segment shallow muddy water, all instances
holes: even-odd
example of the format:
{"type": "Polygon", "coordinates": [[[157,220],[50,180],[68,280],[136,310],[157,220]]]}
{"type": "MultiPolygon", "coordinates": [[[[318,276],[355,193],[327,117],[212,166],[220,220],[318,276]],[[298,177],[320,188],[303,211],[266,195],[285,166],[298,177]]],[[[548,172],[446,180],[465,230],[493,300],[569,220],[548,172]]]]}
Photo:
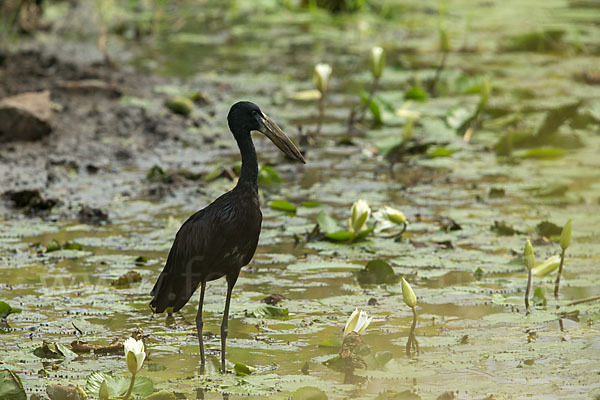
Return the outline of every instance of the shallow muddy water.
{"type": "MultiPolygon", "coordinates": [[[[125,165],[116,163],[94,175],[70,174],[69,191],[51,183],[44,191],[65,201],[48,215],[28,216],[3,203],[0,209],[0,299],[21,310],[0,323],[0,366],[18,372],[28,393],[42,393],[49,383],[75,383],[84,387],[89,374],[97,370],[126,376],[122,355],[68,357],[63,360],[43,360],[32,353],[44,341],[68,345],[75,339],[101,344],[125,339],[137,328],[145,333],[148,358],[140,375],[151,378],[155,387],[188,398],[287,398],[300,387],[315,386],[334,398],[435,398],[448,391],[460,399],[582,399],[600,396],[600,301],[569,305],[574,300],[600,295],[600,85],[580,79],[600,72],[600,9],[573,2],[424,2],[386,2],[390,7],[336,18],[322,12],[292,11],[271,1],[225,7],[209,1],[171,7],[153,40],[123,44],[132,47],[132,64],[145,73],[182,78],[152,87],[153,93],[173,95],[203,89],[211,98],[210,105],[194,109],[190,118],[205,121],[198,126],[183,123],[177,141],[170,137],[125,165]],[[224,122],[228,108],[237,98],[255,101],[296,140],[315,126],[317,102],[302,95],[312,88],[312,66],[318,62],[329,62],[334,69],[322,133],[303,147],[308,162],[304,167],[285,161],[265,138],[255,137],[260,164],[273,164],[282,182],[262,186],[263,228],[255,260],[242,271],[232,298],[227,357],[230,370],[237,361],[258,369],[247,377],[218,373],[220,320],[226,291],[225,281],[209,282],[204,308],[208,369],[201,375],[195,325],[197,297],[175,316],[153,315],[148,307],[149,295],[181,221],[234,185],[228,178],[167,186],[167,195],[158,199],[139,189],[157,186],[146,177],[152,165],[207,174],[218,164],[234,165],[238,152],[224,122]],[[306,239],[322,210],[345,226],[353,201],[366,199],[375,212],[387,205],[403,210],[410,224],[399,241],[380,231],[352,244],[306,239]],[[573,241],[567,251],[559,301],[552,296],[555,274],[534,278],[533,288],[545,288],[547,305],[535,304],[527,315],[522,302],[528,275],[521,256],[526,239],[531,239],[538,262],[560,253],[557,234],[545,235],[536,228],[544,220],[560,226],[573,219],[573,241]],[[376,44],[386,48],[387,64],[376,99],[381,103],[383,125],[372,124],[370,113],[361,130],[347,131],[348,112],[371,81],[367,65],[369,48],[376,44]],[[406,356],[405,348],[413,312],[403,303],[401,283],[361,284],[356,277],[369,261],[383,259],[410,282],[418,299],[420,355],[406,356]],[[365,368],[346,374],[328,364],[339,353],[345,321],[357,306],[375,317],[361,338],[369,348],[365,368]],[[421,113],[414,125],[413,140],[448,150],[408,155],[394,165],[393,176],[381,150],[400,140],[407,120],[395,111],[401,107],[421,113]],[[469,144],[447,122],[451,108],[475,109],[480,97],[477,90],[486,75],[493,92],[469,144]],[[406,91],[431,79],[440,60],[437,25],[446,25],[453,45],[440,80],[440,96],[405,103],[406,91]],[[109,212],[110,222],[99,226],[80,223],[69,209],[74,192],[86,202],[109,212]],[[274,292],[285,297],[286,317],[255,317],[263,298],[274,292]],[[538,133],[528,144],[514,139],[511,154],[497,150],[501,136],[538,133]],[[559,41],[519,37],[552,28],[565,30],[559,41]],[[571,103],[582,103],[557,126],[543,123],[571,103]],[[269,208],[270,201],[287,200],[299,206],[293,215],[269,208]],[[134,269],[142,281],[118,288],[111,282],[134,269]],[[45,250],[53,240],[81,244],[81,249],[45,250]],[[516,230],[512,235],[492,229],[496,221],[516,230]]],[[[160,100],[125,93],[119,105],[168,116],[160,100]]]]}

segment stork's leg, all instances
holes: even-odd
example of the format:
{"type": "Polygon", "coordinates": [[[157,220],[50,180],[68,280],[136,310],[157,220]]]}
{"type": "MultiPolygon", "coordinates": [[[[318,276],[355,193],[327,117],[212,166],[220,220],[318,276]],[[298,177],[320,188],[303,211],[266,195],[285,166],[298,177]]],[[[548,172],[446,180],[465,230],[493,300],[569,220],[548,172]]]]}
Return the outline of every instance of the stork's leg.
{"type": "Polygon", "coordinates": [[[196,317],[196,325],[198,337],[200,351],[201,357],[201,365],[204,366],[205,364],[205,355],[203,341],[203,324],[202,313],[206,283],[204,280],[201,284],[201,290],[199,303],[198,310],[196,317]]]}
{"type": "Polygon", "coordinates": [[[225,366],[226,352],[226,341],[228,333],[228,326],[229,310],[232,291],[235,284],[237,280],[237,276],[233,277],[228,276],[227,279],[228,286],[227,293],[226,301],[222,323],[221,328],[221,365],[222,373],[226,372],[225,366]]]}

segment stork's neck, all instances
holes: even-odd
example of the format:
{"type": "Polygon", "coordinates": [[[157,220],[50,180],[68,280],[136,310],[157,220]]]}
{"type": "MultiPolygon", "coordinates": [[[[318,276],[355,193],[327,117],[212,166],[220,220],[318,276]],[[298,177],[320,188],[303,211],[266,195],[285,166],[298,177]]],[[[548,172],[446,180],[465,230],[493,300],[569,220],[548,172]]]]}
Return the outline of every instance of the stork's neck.
{"type": "Polygon", "coordinates": [[[249,131],[242,134],[235,134],[236,139],[242,158],[242,165],[240,177],[238,182],[238,186],[243,185],[250,185],[257,190],[258,184],[258,163],[255,148],[249,131]]]}

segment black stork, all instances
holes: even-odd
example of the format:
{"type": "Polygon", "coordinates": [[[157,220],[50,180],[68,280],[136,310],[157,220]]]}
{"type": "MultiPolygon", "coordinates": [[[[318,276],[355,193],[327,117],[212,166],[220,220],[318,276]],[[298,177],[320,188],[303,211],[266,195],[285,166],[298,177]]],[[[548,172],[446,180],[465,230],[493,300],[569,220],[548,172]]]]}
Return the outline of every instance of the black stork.
{"type": "Polygon", "coordinates": [[[253,103],[244,101],[233,104],[227,117],[229,127],[238,145],[242,160],[241,174],[235,188],[222,195],[209,205],[188,218],[179,230],[170,251],[164,268],[151,292],[152,298],[150,305],[154,313],[161,313],[171,306],[174,313],[184,307],[199,285],[201,289],[196,322],[201,358],[201,365],[205,366],[205,357],[202,333],[203,324],[202,312],[206,283],[225,276],[227,281],[227,292],[221,328],[221,370],[225,373],[225,353],[228,330],[228,316],[232,291],[242,267],[250,262],[255,252],[261,230],[262,214],[260,208],[258,193],[258,161],[251,135],[252,130],[265,134],[286,156],[306,164],[304,157],[282,130],[253,103]]]}

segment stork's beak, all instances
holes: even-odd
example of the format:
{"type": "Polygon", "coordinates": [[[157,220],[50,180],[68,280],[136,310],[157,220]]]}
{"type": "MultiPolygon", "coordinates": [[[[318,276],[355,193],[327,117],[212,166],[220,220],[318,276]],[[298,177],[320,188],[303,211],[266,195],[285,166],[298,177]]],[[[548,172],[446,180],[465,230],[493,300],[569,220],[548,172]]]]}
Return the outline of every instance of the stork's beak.
{"type": "Polygon", "coordinates": [[[260,131],[266,136],[286,155],[291,158],[306,164],[306,161],[303,156],[297,148],[276,123],[264,114],[259,117],[260,123],[260,131]]]}

